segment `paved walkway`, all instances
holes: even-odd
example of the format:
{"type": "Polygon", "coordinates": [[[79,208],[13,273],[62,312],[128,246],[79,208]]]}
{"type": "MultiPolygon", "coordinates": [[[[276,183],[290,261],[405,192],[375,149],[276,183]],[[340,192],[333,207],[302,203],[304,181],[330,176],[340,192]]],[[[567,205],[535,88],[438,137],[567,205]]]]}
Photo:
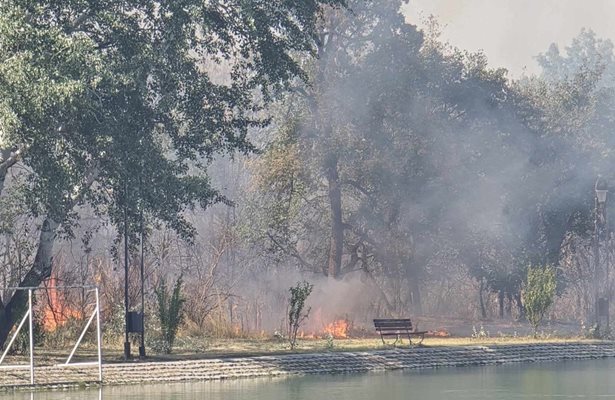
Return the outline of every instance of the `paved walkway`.
{"type": "MultiPolygon", "coordinates": [[[[359,373],[374,371],[500,364],[520,362],[550,362],[568,360],[579,360],[615,357],[615,343],[581,343],[447,347],[423,347],[362,352],[339,352],[269,356],[162,362],[144,362],[109,364],[103,366],[104,384],[126,384],[170,382],[280,376],[303,374],[326,374],[359,373]]],[[[86,382],[94,383],[97,379],[97,368],[61,367],[42,367],[36,369],[36,384],[44,386],[73,386],[82,385],[86,382]]],[[[0,369],[0,389],[8,389],[16,387],[27,387],[29,380],[29,370],[6,371],[0,369]]]]}

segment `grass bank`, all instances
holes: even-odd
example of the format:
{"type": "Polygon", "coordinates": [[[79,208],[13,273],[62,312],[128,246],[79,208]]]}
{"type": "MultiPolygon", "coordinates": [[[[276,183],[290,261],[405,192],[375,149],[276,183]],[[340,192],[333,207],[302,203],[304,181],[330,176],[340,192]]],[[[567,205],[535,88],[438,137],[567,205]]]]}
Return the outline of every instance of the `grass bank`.
{"type": "MultiPolygon", "coordinates": [[[[393,339],[386,340],[387,345],[383,345],[380,337],[354,338],[328,340],[324,339],[300,339],[296,348],[291,350],[287,341],[275,339],[246,338],[228,339],[213,338],[191,339],[192,342],[199,342],[192,348],[186,343],[182,343],[170,354],[157,354],[149,351],[148,358],[152,360],[170,361],[175,360],[210,358],[239,357],[270,355],[311,353],[326,352],[343,352],[385,350],[395,348],[409,348],[407,340],[393,345],[393,339]]],[[[552,337],[534,338],[529,336],[521,337],[489,337],[483,338],[461,337],[426,337],[421,346],[426,347],[484,346],[526,344],[565,343],[578,342],[590,343],[599,341],[578,337],[552,337]]],[[[109,362],[115,362],[122,361],[122,348],[106,348],[103,353],[105,360],[109,362]]]]}

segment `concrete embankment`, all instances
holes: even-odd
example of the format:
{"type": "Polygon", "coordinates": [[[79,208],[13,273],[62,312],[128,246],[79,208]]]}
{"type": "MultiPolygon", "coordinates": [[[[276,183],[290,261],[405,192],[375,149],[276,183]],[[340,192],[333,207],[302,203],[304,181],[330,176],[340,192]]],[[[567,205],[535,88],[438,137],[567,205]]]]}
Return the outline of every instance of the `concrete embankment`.
{"type": "MultiPolygon", "coordinates": [[[[292,375],[361,373],[390,370],[470,366],[530,362],[557,362],[567,360],[582,360],[615,357],[615,344],[608,342],[594,343],[573,343],[473,346],[399,348],[388,350],[357,352],[339,352],[211,359],[168,362],[150,362],[107,364],[103,366],[104,380],[105,385],[212,380],[261,377],[276,377],[292,375]]],[[[41,387],[59,387],[78,386],[97,380],[97,369],[71,367],[67,368],[51,367],[36,368],[36,383],[41,387]]],[[[18,387],[25,388],[29,381],[29,370],[1,370],[0,375],[0,388],[5,390],[18,387]]]]}

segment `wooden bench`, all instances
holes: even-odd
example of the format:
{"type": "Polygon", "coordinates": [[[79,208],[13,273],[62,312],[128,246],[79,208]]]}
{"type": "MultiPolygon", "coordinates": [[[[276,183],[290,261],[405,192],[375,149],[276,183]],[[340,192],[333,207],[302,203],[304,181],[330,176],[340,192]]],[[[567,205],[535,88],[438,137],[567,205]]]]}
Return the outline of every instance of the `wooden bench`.
{"type": "Polygon", "coordinates": [[[395,336],[397,340],[392,344],[396,344],[398,340],[401,341],[403,336],[407,336],[410,344],[413,344],[412,339],[413,335],[421,340],[415,343],[418,345],[422,342],[427,331],[414,331],[412,324],[411,319],[407,318],[405,319],[374,319],[374,325],[376,330],[381,336],[383,344],[386,344],[384,338],[386,336],[395,336]]]}

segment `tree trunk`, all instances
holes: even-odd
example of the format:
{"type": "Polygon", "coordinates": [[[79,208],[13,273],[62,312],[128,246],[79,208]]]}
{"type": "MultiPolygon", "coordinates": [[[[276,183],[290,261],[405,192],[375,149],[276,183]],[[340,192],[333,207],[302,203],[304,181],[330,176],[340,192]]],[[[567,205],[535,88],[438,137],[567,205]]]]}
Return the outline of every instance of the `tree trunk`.
{"type": "MultiPolygon", "coordinates": [[[[43,223],[39,237],[39,243],[36,255],[32,266],[19,285],[21,287],[38,287],[43,281],[51,276],[53,249],[56,236],[56,231],[60,224],[50,218],[46,218],[43,223]]],[[[0,347],[3,348],[9,334],[20,316],[19,313],[24,310],[28,300],[27,291],[23,290],[17,290],[5,306],[0,306],[0,347]]]]}
{"type": "Polygon", "coordinates": [[[499,318],[502,319],[504,318],[504,300],[505,298],[504,291],[500,290],[499,292],[498,290],[498,298],[499,314],[499,318]]]}
{"type": "Polygon", "coordinates": [[[15,150],[8,148],[2,148],[0,151],[0,194],[2,193],[4,186],[7,174],[10,168],[16,164],[21,157],[21,150],[15,150]]]}
{"type": "Polygon", "coordinates": [[[484,283],[483,279],[480,280],[479,293],[479,302],[481,313],[482,320],[487,318],[486,308],[485,307],[483,295],[484,287],[484,283]]]}
{"type": "Polygon", "coordinates": [[[413,279],[409,279],[409,286],[412,305],[413,311],[416,315],[422,315],[423,312],[422,307],[422,303],[419,285],[417,278],[413,279]]]}
{"type": "Polygon", "coordinates": [[[521,320],[525,318],[525,312],[522,301],[521,295],[518,291],[514,296],[515,296],[515,301],[518,309],[519,315],[519,320],[521,320]]]}
{"type": "Polygon", "coordinates": [[[512,318],[512,305],[513,301],[512,296],[508,291],[506,294],[506,302],[505,314],[508,318],[512,318]]]}
{"type": "Polygon", "coordinates": [[[330,246],[327,271],[329,277],[337,279],[340,278],[341,272],[344,232],[342,216],[342,208],[341,191],[338,172],[338,160],[337,155],[330,155],[326,162],[326,175],[328,186],[328,192],[331,215],[331,231],[330,246]]]}

